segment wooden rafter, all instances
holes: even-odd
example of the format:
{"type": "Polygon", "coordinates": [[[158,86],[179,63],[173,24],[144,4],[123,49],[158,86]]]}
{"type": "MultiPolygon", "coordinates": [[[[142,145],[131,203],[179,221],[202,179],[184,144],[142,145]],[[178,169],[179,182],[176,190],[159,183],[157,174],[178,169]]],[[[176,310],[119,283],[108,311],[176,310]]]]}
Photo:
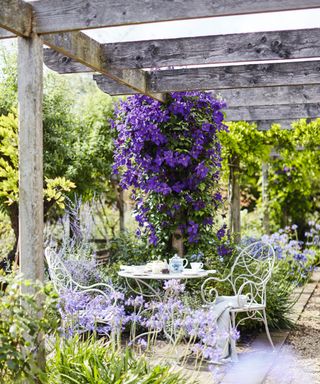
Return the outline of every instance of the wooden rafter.
{"type": "Polygon", "coordinates": [[[103,44],[102,52],[111,67],[119,68],[158,68],[172,66],[201,65],[250,61],[270,60],[293,59],[320,57],[320,28],[312,29],[264,32],[219,35],[170,39],[103,44]]]}
{"type": "MultiPolygon", "coordinates": [[[[223,99],[226,100],[229,107],[240,106],[260,106],[290,104],[301,104],[320,103],[320,77],[319,80],[319,84],[289,86],[261,87],[224,89],[215,91],[211,90],[223,99]]],[[[101,75],[95,75],[94,78],[101,90],[107,93],[111,90],[109,87],[110,82],[105,80],[101,75]],[[106,88],[106,82],[108,86],[106,88]]],[[[113,95],[118,95],[134,94],[127,88],[114,83],[117,93],[109,93],[113,95]]]]}
{"type": "Polygon", "coordinates": [[[219,67],[191,68],[186,69],[155,71],[150,74],[150,90],[157,93],[199,89],[205,90],[212,89],[247,88],[269,86],[318,84],[320,76],[320,61],[311,61],[309,62],[298,62],[284,63],[262,64],[236,65],[219,67]]]}
{"type": "MultiPolygon", "coordinates": [[[[320,28],[312,29],[250,33],[171,39],[102,44],[102,52],[104,59],[108,64],[110,68],[120,69],[135,68],[158,68],[172,66],[219,64],[251,61],[314,58],[320,58],[320,28]]],[[[73,60],[66,60],[55,52],[48,50],[45,54],[45,62],[60,73],[83,72],[91,71],[90,69],[82,66],[73,60]]]]}
{"type": "Polygon", "coordinates": [[[84,0],[40,0],[32,4],[34,10],[35,32],[40,33],[46,33],[106,27],[111,26],[155,22],[164,21],[218,16],[235,15],[264,12],[314,8],[320,6],[319,0],[265,0],[261,1],[251,0],[221,0],[217,1],[199,0],[195,4],[194,0],[166,0],[162,1],[156,0],[115,0],[106,1],[104,0],[92,0],[88,1],[84,0]]]}
{"type": "Polygon", "coordinates": [[[109,70],[108,66],[103,59],[101,53],[101,46],[98,42],[81,32],[67,33],[51,34],[43,36],[43,40],[46,45],[67,56],[72,59],[76,59],[80,63],[90,68],[94,71],[102,73],[113,81],[126,86],[138,92],[148,95],[157,99],[162,100],[162,96],[149,91],[147,85],[147,74],[140,70],[109,70]]]}
{"type": "MultiPolygon", "coordinates": [[[[237,65],[218,67],[194,68],[171,70],[167,70],[152,72],[149,79],[149,87],[153,92],[160,93],[175,91],[192,90],[215,90],[249,88],[267,87],[290,86],[319,84],[320,80],[320,61],[311,61],[309,62],[296,62],[284,63],[262,64],[237,65]]],[[[99,86],[103,91],[112,95],[130,94],[130,91],[101,75],[94,75],[94,78],[99,86]]]]}
{"type": "Polygon", "coordinates": [[[16,35],[21,36],[30,36],[32,29],[32,7],[24,1],[20,0],[0,0],[0,28],[3,28],[11,32],[16,35]]]}
{"type": "Polygon", "coordinates": [[[0,29],[0,40],[3,39],[12,38],[17,36],[13,33],[5,29],[1,28],[0,29]]]}
{"type": "Polygon", "coordinates": [[[284,120],[289,117],[293,120],[303,118],[315,118],[320,116],[320,104],[301,104],[297,105],[291,104],[293,105],[281,105],[259,106],[235,107],[226,109],[226,120],[235,121],[254,121],[267,120],[271,118],[277,120],[284,120]]]}
{"type": "Polygon", "coordinates": [[[227,89],[219,91],[221,97],[227,101],[228,107],[243,106],[265,106],[272,105],[295,104],[305,104],[320,103],[320,78],[319,80],[319,84],[315,85],[305,85],[289,86],[249,88],[227,89]]]}
{"type": "Polygon", "coordinates": [[[193,0],[167,0],[163,1],[153,0],[116,0],[109,1],[101,0],[53,0],[38,0],[31,3],[21,0],[0,0],[0,26],[20,36],[29,36],[32,28],[34,33],[41,34],[81,30],[114,26],[178,20],[214,17],[258,13],[319,8],[320,4],[319,0],[266,0],[262,1],[248,0],[222,0],[216,1],[198,0],[196,7],[193,0]]]}

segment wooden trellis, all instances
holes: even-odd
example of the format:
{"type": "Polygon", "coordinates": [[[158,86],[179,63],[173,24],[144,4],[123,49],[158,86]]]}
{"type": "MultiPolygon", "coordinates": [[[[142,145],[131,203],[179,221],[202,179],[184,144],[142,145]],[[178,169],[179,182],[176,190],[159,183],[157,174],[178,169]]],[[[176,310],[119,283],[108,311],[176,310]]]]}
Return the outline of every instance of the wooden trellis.
{"type": "MultiPolygon", "coordinates": [[[[19,211],[21,269],[27,278],[41,280],[43,276],[43,265],[42,126],[42,90],[43,44],[50,48],[43,51],[46,65],[60,73],[97,72],[94,78],[101,89],[113,95],[129,94],[139,92],[163,101],[166,92],[185,90],[213,90],[230,103],[226,112],[229,120],[249,120],[258,122],[260,129],[267,129],[273,121],[279,121],[287,128],[292,120],[300,118],[312,118],[320,116],[320,29],[240,34],[109,44],[101,44],[82,32],[87,29],[175,20],[316,8],[320,8],[320,0],[199,0],[195,2],[191,0],[133,0],[129,1],[81,0],[40,0],[28,3],[22,0],[0,0],[0,39],[18,36],[19,42],[19,87],[20,193],[19,211]]],[[[232,201],[234,212],[238,210],[238,196],[232,201]]]]}

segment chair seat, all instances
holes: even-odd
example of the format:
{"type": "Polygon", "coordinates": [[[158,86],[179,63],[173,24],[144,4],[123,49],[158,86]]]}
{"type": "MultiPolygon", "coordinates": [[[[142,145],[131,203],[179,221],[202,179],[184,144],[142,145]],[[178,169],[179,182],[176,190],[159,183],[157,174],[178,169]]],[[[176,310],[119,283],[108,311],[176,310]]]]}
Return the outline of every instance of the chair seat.
{"type": "Polygon", "coordinates": [[[254,303],[252,304],[246,304],[240,307],[234,307],[229,310],[233,312],[237,312],[250,311],[261,310],[265,309],[266,306],[263,304],[254,303]]]}

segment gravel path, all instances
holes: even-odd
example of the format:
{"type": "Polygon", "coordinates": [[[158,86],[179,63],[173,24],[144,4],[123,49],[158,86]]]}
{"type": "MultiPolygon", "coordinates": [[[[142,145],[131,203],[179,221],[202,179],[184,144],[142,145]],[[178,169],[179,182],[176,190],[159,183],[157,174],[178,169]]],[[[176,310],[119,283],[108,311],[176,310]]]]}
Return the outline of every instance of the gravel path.
{"type": "Polygon", "coordinates": [[[287,341],[280,353],[275,366],[270,373],[264,384],[320,384],[320,283],[316,289],[309,301],[298,322],[295,330],[291,332],[287,341]]]}

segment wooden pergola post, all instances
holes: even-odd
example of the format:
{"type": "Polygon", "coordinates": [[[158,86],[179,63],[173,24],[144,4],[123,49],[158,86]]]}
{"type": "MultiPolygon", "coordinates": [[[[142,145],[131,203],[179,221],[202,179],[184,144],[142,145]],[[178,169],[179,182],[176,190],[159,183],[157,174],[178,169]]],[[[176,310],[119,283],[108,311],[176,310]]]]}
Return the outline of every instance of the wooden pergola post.
{"type": "Polygon", "coordinates": [[[268,183],[268,174],[269,166],[267,162],[263,162],[262,165],[262,198],[263,218],[263,228],[265,233],[268,234],[270,233],[270,223],[269,204],[268,183]]]}
{"type": "Polygon", "coordinates": [[[41,38],[35,34],[30,37],[18,37],[18,88],[19,122],[19,230],[20,238],[19,245],[20,265],[21,271],[26,279],[43,281],[44,275],[43,248],[43,138],[42,115],[43,73],[43,44],[41,38]]]}
{"type": "Polygon", "coordinates": [[[229,227],[231,232],[234,236],[235,241],[239,242],[241,237],[240,233],[241,229],[240,210],[240,184],[239,180],[240,172],[240,159],[238,155],[234,154],[230,156],[229,163],[229,182],[228,189],[229,211],[229,227]]]}

